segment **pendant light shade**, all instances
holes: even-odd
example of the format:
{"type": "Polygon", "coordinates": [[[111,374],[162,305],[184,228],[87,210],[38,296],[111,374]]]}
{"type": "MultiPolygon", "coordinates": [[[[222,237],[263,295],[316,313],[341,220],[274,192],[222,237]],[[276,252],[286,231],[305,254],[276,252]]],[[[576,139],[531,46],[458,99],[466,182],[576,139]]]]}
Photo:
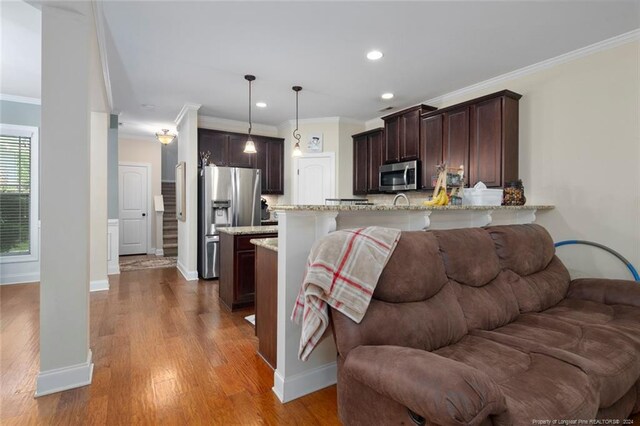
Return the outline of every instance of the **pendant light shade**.
{"type": "Polygon", "coordinates": [[[168,129],[162,129],[162,132],[159,132],[155,134],[156,137],[158,141],[165,145],[169,144],[175,139],[176,135],[171,133],[170,134],[168,129]]]}
{"type": "Polygon", "coordinates": [[[300,140],[301,136],[298,130],[298,118],[299,113],[298,102],[298,96],[303,87],[299,86],[293,86],[292,89],[296,94],[296,126],[293,132],[293,136],[296,140],[292,153],[292,157],[301,157],[302,153],[300,146],[300,140]]]}
{"type": "Polygon", "coordinates": [[[244,77],[249,83],[249,123],[248,136],[247,140],[245,144],[244,153],[253,154],[257,153],[256,149],[255,144],[251,137],[252,126],[252,122],[251,118],[252,106],[251,98],[252,92],[251,90],[252,86],[252,82],[257,78],[252,75],[245,75],[244,77]]]}

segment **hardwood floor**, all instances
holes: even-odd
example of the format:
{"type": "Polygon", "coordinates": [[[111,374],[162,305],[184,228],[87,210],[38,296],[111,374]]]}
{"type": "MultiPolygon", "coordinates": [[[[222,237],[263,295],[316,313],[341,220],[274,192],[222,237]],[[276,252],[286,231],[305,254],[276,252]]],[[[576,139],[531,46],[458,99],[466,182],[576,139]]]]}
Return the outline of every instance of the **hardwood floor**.
{"type": "Polygon", "coordinates": [[[91,293],[91,345],[95,366],[92,386],[34,399],[35,381],[38,372],[39,306],[38,284],[0,286],[0,424],[5,425],[48,424],[62,425],[199,424],[257,424],[338,425],[335,386],[282,405],[271,391],[273,372],[256,353],[257,343],[252,326],[242,318],[252,312],[246,309],[231,314],[219,305],[217,282],[186,282],[174,268],[126,272],[112,278],[109,292],[91,293]]]}

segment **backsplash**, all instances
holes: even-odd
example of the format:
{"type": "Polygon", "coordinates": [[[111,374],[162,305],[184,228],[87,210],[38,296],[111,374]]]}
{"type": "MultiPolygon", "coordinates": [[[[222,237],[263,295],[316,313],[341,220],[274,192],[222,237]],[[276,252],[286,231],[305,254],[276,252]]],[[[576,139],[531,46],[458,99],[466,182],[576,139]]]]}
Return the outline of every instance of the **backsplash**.
{"type": "MultiPolygon", "coordinates": [[[[415,205],[419,204],[428,199],[431,195],[432,191],[423,192],[415,191],[408,191],[404,193],[410,201],[410,205],[415,205]]],[[[379,204],[388,205],[393,203],[393,200],[396,194],[370,194],[366,196],[369,201],[375,204],[379,204]]],[[[397,205],[402,205],[407,202],[402,198],[397,201],[397,205]]]]}

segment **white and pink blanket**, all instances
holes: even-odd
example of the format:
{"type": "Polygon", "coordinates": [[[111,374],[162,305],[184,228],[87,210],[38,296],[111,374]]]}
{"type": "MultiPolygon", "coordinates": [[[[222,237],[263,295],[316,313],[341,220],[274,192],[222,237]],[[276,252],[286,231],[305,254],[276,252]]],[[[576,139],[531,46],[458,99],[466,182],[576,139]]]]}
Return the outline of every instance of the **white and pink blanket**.
{"type": "Polygon", "coordinates": [[[378,280],[400,237],[400,230],[378,227],[369,227],[356,229],[336,231],[317,241],[312,248],[308,258],[305,276],[292,313],[291,319],[302,326],[299,354],[300,360],[306,360],[325,334],[329,324],[328,304],[358,323],[364,317],[378,280]]]}

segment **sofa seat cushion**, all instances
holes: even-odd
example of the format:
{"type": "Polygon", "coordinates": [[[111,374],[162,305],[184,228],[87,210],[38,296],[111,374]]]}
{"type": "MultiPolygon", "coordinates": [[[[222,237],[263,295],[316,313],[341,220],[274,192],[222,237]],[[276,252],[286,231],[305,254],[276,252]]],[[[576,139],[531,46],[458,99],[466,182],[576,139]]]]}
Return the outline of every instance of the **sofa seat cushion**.
{"type": "Polygon", "coordinates": [[[472,335],[467,335],[457,343],[434,351],[438,355],[467,364],[487,374],[501,389],[506,399],[509,414],[514,424],[531,425],[533,419],[539,419],[541,415],[549,419],[572,418],[594,418],[598,410],[599,402],[596,388],[586,374],[576,366],[546,355],[512,347],[492,340],[472,335]]]}
{"type": "Polygon", "coordinates": [[[588,374],[598,391],[600,407],[609,407],[625,395],[640,377],[640,344],[618,331],[614,325],[605,326],[592,324],[575,320],[569,321],[561,317],[545,314],[530,313],[522,315],[514,322],[491,331],[475,330],[473,334],[524,350],[547,355],[572,364],[588,374]]]}
{"type": "Polygon", "coordinates": [[[636,307],[628,305],[608,305],[601,303],[586,300],[576,299],[564,299],[560,303],[544,312],[544,314],[583,324],[599,325],[611,327],[630,338],[640,342],[640,309],[636,307]]]}

